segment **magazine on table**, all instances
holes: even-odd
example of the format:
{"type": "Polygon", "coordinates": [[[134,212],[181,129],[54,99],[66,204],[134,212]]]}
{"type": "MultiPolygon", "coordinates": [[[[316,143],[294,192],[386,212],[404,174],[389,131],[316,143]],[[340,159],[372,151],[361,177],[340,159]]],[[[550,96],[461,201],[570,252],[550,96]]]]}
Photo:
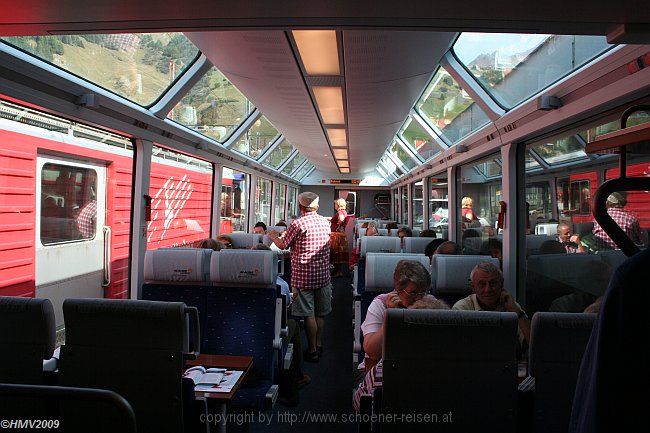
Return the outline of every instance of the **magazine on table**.
{"type": "Polygon", "coordinates": [[[203,392],[226,393],[231,391],[243,373],[242,371],[230,370],[223,368],[207,368],[200,366],[190,367],[185,373],[184,377],[192,379],[195,385],[195,392],[203,392]]]}

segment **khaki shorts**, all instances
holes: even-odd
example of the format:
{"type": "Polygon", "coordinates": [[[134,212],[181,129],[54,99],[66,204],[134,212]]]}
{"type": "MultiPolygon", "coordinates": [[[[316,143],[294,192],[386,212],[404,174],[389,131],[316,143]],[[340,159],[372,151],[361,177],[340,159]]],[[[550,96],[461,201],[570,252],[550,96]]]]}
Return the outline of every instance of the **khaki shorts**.
{"type": "Polygon", "coordinates": [[[330,284],[319,289],[307,290],[293,289],[297,292],[292,307],[292,315],[303,317],[318,316],[324,316],[330,313],[332,309],[331,305],[332,293],[332,285],[330,284]]]}

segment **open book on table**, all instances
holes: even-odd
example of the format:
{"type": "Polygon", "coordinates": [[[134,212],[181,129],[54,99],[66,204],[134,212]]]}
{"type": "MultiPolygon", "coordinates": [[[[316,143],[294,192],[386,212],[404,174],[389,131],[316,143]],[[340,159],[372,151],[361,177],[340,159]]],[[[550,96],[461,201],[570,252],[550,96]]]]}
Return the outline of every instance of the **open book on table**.
{"type": "Polygon", "coordinates": [[[195,392],[203,392],[226,393],[231,391],[243,373],[242,371],[227,370],[223,368],[207,368],[200,366],[190,367],[184,374],[184,377],[192,379],[195,385],[195,392]]]}

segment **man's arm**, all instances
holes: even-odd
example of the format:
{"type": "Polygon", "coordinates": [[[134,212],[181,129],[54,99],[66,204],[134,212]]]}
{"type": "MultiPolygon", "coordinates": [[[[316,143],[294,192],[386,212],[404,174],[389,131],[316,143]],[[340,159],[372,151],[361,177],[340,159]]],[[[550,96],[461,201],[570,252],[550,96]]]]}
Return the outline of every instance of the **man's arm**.
{"type": "Polygon", "coordinates": [[[282,250],[286,250],[287,249],[284,241],[277,231],[273,230],[271,230],[268,235],[271,240],[278,248],[282,250]]]}
{"type": "MultiPolygon", "coordinates": [[[[366,322],[381,322],[381,325],[377,331],[364,334],[364,340],[363,345],[364,351],[369,358],[375,361],[381,359],[383,348],[383,343],[387,311],[389,308],[396,308],[400,307],[400,302],[399,295],[394,291],[389,293],[386,299],[386,310],[380,316],[372,304],[369,308],[367,313],[366,322]]],[[[373,302],[383,302],[376,298],[373,302]]]]}
{"type": "Polygon", "coordinates": [[[530,345],[530,322],[527,316],[523,310],[519,305],[515,303],[513,298],[507,291],[503,290],[502,295],[502,301],[505,311],[510,312],[515,312],[518,316],[518,325],[524,337],[525,342],[530,345]]]}

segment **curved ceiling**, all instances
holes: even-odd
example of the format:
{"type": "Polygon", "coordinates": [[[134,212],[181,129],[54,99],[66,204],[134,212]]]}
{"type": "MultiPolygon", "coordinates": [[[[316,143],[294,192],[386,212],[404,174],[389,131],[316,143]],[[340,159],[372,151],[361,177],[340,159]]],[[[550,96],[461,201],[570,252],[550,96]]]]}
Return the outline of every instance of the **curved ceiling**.
{"type": "MultiPolygon", "coordinates": [[[[431,77],[442,56],[453,42],[456,34],[443,32],[391,31],[344,30],[342,34],[343,76],[351,171],[357,173],[368,173],[374,170],[379,159],[431,77]]],[[[304,78],[287,33],[275,30],[186,33],[188,37],[211,61],[274,125],[298,149],[322,172],[338,172],[308,87],[313,78],[304,78]]]]}

